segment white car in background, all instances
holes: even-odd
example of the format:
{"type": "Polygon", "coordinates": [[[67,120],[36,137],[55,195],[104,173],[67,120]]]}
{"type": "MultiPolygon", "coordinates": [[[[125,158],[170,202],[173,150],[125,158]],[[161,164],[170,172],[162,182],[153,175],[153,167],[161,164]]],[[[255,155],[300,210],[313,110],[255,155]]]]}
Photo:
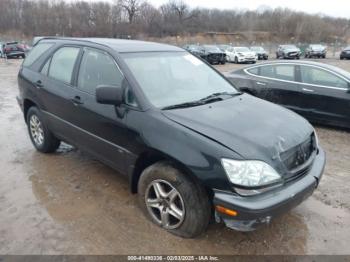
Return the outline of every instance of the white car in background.
{"type": "Polygon", "coordinates": [[[249,62],[252,63],[256,63],[258,57],[256,53],[257,52],[252,51],[247,47],[236,47],[221,45],[222,46],[218,46],[224,51],[225,51],[227,60],[228,62],[241,63],[245,63],[249,62]]]}

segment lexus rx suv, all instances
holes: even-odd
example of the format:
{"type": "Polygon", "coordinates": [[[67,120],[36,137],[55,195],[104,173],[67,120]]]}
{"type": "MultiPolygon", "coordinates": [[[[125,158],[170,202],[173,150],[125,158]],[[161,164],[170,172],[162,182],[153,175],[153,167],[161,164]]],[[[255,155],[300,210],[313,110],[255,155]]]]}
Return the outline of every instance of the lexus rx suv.
{"type": "Polygon", "coordinates": [[[110,166],[128,178],[131,192],[138,194],[141,211],[155,224],[174,234],[184,237],[195,237],[205,231],[211,219],[224,223],[230,228],[242,231],[254,230],[260,225],[267,224],[277,216],[291,209],[311,195],[320,182],[325,163],[325,153],[318,144],[317,136],[313,128],[304,118],[279,106],[240,92],[222,75],[205,62],[180,48],[168,45],[141,41],[91,38],[43,38],[37,42],[21,66],[18,77],[19,93],[18,102],[22,110],[30,138],[37,151],[44,153],[54,152],[63,141],[91,154],[95,158],[110,166]]]}

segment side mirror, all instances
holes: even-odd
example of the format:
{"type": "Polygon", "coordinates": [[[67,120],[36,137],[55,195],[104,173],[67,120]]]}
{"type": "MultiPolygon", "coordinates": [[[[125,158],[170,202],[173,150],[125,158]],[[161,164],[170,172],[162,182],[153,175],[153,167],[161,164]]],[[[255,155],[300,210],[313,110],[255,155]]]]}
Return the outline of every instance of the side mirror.
{"type": "Polygon", "coordinates": [[[121,105],[123,102],[123,89],[120,87],[115,86],[99,85],[96,89],[96,101],[101,104],[109,104],[117,106],[121,105]]]}

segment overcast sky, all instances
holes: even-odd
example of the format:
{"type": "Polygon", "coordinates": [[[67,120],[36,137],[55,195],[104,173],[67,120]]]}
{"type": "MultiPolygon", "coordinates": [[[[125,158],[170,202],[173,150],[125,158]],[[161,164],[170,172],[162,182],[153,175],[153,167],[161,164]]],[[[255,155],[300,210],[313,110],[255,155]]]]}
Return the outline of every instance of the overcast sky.
{"type": "MultiPolygon", "coordinates": [[[[254,10],[261,6],[268,6],[273,8],[280,7],[287,7],[296,10],[303,11],[309,13],[321,13],[332,16],[337,17],[341,17],[350,18],[350,0],[284,0],[183,0],[192,7],[197,7],[197,6],[213,8],[226,9],[250,9],[254,10]]],[[[155,6],[159,6],[168,0],[147,0],[155,6]]]]}

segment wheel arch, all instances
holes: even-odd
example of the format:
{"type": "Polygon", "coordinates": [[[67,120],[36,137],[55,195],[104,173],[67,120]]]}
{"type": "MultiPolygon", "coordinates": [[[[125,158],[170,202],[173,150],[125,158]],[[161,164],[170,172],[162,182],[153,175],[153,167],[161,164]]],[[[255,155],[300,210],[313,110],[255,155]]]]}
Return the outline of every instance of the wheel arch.
{"type": "MultiPolygon", "coordinates": [[[[198,185],[202,185],[203,186],[199,180],[188,167],[182,163],[178,160],[164,153],[157,150],[152,149],[148,149],[139,155],[135,163],[133,170],[131,171],[130,182],[130,188],[131,192],[135,194],[138,193],[138,183],[142,173],[146,168],[158,162],[163,161],[168,162],[183,173],[194,183],[198,185]]],[[[208,193],[210,192],[206,187],[205,189],[208,193]]],[[[209,193],[208,195],[209,199],[210,197],[209,193]]]]}
{"type": "Polygon", "coordinates": [[[29,108],[34,107],[32,106],[38,107],[36,103],[33,101],[29,99],[24,99],[23,102],[23,112],[25,121],[27,122],[27,115],[29,108]]]}

